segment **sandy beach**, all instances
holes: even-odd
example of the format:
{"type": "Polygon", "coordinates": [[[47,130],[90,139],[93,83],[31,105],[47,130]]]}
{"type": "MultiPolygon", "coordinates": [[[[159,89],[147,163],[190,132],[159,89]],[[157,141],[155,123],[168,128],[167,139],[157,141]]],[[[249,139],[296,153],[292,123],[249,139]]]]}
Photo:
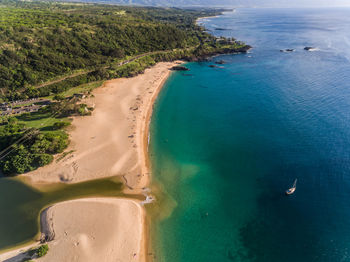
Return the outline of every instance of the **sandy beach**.
{"type": "Polygon", "coordinates": [[[68,201],[53,205],[44,211],[41,217],[41,227],[44,234],[54,236],[54,240],[49,243],[50,251],[39,261],[144,261],[143,238],[144,211],[138,202],[126,199],[102,198],[93,198],[68,201]]]}
{"type": "MultiPolygon", "coordinates": [[[[41,226],[42,238],[49,237],[49,252],[43,257],[37,260],[42,261],[112,261],[145,261],[144,228],[144,224],[145,212],[141,205],[136,201],[129,199],[103,198],[87,198],[62,202],[47,208],[41,213],[40,222],[41,226]]],[[[0,255],[0,261],[14,262],[19,261],[25,261],[31,257],[25,254],[30,248],[39,246],[39,242],[11,251],[0,255]]]]}
{"type": "MultiPolygon", "coordinates": [[[[95,108],[91,116],[79,117],[74,117],[69,132],[71,142],[66,152],[71,152],[64,157],[56,156],[55,160],[49,165],[24,175],[26,182],[32,186],[40,188],[43,184],[62,183],[74,183],[106,177],[115,176],[120,176],[125,183],[125,192],[138,194],[148,187],[150,180],[147,151],[148,143],[148,127],[153,108],[153,104],[163,84],[171,72],[170,68],[179,62],[164,62],[155,65],[144,73],[132,78],[124,78],[107,81],[100,87],[93,91],[93,96],[84,100],[85,103],[95,108]]],[[[146,244],[145,210],[139,201],[128,199],[106,198],[87,198],[58,203],[44,210],[41,215],[41,232],[53,240],[48,242],[50,250],[41,261],[146,261],[146,244]]],[[[0,255],[0,261],[17,261],[16,258],[21,258],[19,254],[32,245],[0,255]]]]}
{"type": "Polygon", "coordinates": [[[124,78],[107,81],[99,88],[95,89],[93,93],[94,97],[86,99],[83,103],[96,107],[91,116],[83,117],[74,117],[71,129],[69,133],[71,142],[69,148],[64,152],[72,152],[62,159],[58,158],[51,164],[24,175],[28,182],[34,186],[43,183],[53,183],[58,182],[73,183],[100,178],[114,176],[122,176],[128,188],[134,191],[146,187],[149,182],[149,172],[147,166],[147,158],[145,150],[147,148],[148,124],[151,115],[153,103],[170,72],[169,68],[176,63],[159,63],[144,73],[132,78],[124,78]]]}

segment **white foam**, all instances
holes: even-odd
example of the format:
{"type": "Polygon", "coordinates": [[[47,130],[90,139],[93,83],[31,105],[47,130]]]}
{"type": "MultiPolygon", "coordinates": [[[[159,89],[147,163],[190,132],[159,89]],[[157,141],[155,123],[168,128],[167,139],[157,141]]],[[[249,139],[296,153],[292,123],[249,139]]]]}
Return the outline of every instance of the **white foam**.
{"type": "Polygon", "coordinates": [[[149,204],[155,201],[155,198],[153,196],[149,195],[147,195],[145,200],[140,203],[142,205],[149,204]]]}

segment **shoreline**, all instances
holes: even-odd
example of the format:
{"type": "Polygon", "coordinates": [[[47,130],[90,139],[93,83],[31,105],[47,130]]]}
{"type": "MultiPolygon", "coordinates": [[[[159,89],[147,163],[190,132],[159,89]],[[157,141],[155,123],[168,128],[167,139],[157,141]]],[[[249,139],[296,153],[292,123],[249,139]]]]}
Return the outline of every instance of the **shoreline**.
{"type": "Polygon", "coordinates": [[[199,17],[195,20],[195,24],[198,25],[200,24],[197,24],[201,21],[200,20],[204,19],[215,18],[219,17],[225,14],[226,13],[235,12],[236,8],[231,9],[233,10],[222,11],[221,14],[211,16],[199,17]]]}
{"type": "MultiPolygon", "coordinates": [[[[143,137],[142,135],[143,143],[143,150],[141,150],[143,154],[144,164],[145,171],[149,173],[151,172],[151,168],[149,155],[148,148],[149,148],[150,130],[149,130],[152,117],[153,113],[154,105],[159,95],[159,94],[163,88],[165,83],[168,79],[171,74],[171,71],[168,71],[167,73],[159,84],[150,101],[147,112],[145,117],[145,121],[142,121],[143,125],[141,129],[139,129],[143,131],[143,137]]],[[[152,178],[151,176],[147,177],[149,178],[148,184],[150,184],[152,178]]],[[[178,64],[183,64],[184,62],[183,61],[179,61],[175,63],[178,64]]]]}
{"type": "MultiPolygon", "coordinates": [[[[164,76],[162,80],[158,85],[147,107],[147,110],[144,121],[141,121],[142,126],[139,130],[143,133],[141,139],[143,142],[142,150],[138,151],[142,153],[143,161],[143,168],[144,172],[148,173],[148,177],[147,186],[150,186],[152,180],[151,171],[151,166],[149,154],[148,148],[149,150],[150,129],[150,125],[152,118],[153,113],[154,105],[158,97],[166,82],[171,75],[172,71],[168,70],[164,76]]],[[[149,215],[143,206],[144,214],[144,220],[143,229],[144,231],[143,238],[141,239],[144,252],[144,262],[150,262],[148,252],[149,254],[149,247],[152,246],[150,240],[151,242],[150,235],[150,223],[151,223],[149,215]]],[[[175,61],[172,66],[179,64],[183,64],[185,61],[175,61]]]]}
{"type": "MultiPolygon", "coordinates": [[[[144,168],[147,173],[151,174],[151,167],[149,152],[150,126],[152,118],[153,113],[154,105],[158,97],[166,82],[170,76],[172,72],[169,70],[160,83],[150,102],[147,112],[146,117],[144,122],[143,120],[143,128],[140,130],[143,130],[143,151],[142,149],[144,160],[144,168]]],[[[143,247],[145,251],[145,257],[144,262],[148,262],[151,261],[149,256],[149,252],[152,247],[150,236],[150,232],[151,222],[149,214],[145,210],[144,225],[144,236],[142,240],[143,242],[143,247]]],[[[148,186],[150,186],[152,179],[151,175],[148,178],[148,186]]],[[[175,61],[176,64],[183,64],[185,61],[175,61]]]]}
{"type": "Polygon", "coordinates": [[[52,163],[31,172],[21,175],[21,177],[26,184],[40,190],[42,186],[58,183],[72,184],[102,178],[114,176],[120,176],[126,183],[125,193],[138,194],[143,193],[143,189],[149,185],[148,139],[149,131],[149,125],[152,115],[154,102],[171,72],[170,68],[184,61],[176,61],[174,62],[161,62],[148,69],[143,73],[131,78],[120,78],[106,81],[93,91],[94,98],[87,98],[83,102],[96,107],[91,116],[73,117],[72,125],[68,131],[71,142],[65,152],[73,152],[58,160],[57,155],[52,163]]]}
{"type": "MultiPolygon", "coordinates": [[[[118,124],[118,133],[123,133],[124,137],[118,137],[121,141],[132,137],[133,143],[122,144],[128,149],[128,154],[133,156],[129,159],[131,163],[122,167],[119,174],[126,181],[124,193],[135,194],[145,193],[151,181],[150,172],[150,165],[148,151],[149,128],[153,110],[154,103],[171,73],[169,69],[173,66],[184,62],[180,61],[158,63],[150,69],[146,69],[144,73],[132,78],[124,78],[105,81],[101,87],[95,89],[93,93],[97,98],[90,99],[92,103],[101,98],[107,99],[107,106],[115,106],[112,110],[112,115],[115,115],[118,108],[124,119],[124,127],[121,132],[118,124]],[[111,93],[112,92],[115,98],[120,98],[116,104],[111,93]],[[129,125],[136,122],[130,129],[129,125]],[[140,96],[146,95],[141,100],[140,96]],[[139,111],[138,115],[134,111],[139,111]],[[125,137],[125,133],[130,134],[125,137]],[[140,109],[135,110],[136,106],[140,109]]],[[[75,129],[69,131],[70,138],[72,138],[71,145],[65,150],[68,151],[75,147],[78,148],[75,154],[65,157],[59,164],[55,161],[51,164],[38,170],[29,173],[23,176],[26,184],[39,190],[44,186],[59,182],[61,177],[55,172],[64,166],[62,173],[72,171],[67,167],[67,163],[77,163],[72,158],[78,161],[92,153],[90,152],[80,151],[79,143],[84,143],[85,141],[76,135],[82,127],[87,126],[81,123],[86,122],[95,126],[100,124],[104,127],[105,121],[94,121],[96,117],[102,109],[99,106],[97,101],[96,112],[94,111],[92,116],[82,117],[73,117],[73,125],[75,129]]],[[[134,201],[140,207],[139,212],[143,218],[142,221],[142,236],[138,243],[142,246],[142,255],[137,260],[133,259],[132,261],[147,261],[147,252],[149,245],[148,233],[149,229],[147,214],[140,201],[130,198],[113,198],[122,201],[134,201]]],[[[23,244],[19,247],[14,247],[0,254],[0,259],[14,254],[39,244],[33,240],[27,244],[23,244]]],[[[110,171],[109,175],[105,173],[101,176],[84,176],[84,171],[83,174],[79,179],[72,179],[67,183],[74,183],[106,177],[116,174],[110,171]]],[[[92,198],[80,198],[78,199],[55,203],[50,208],[54,208],[71,202],[69,201],[88,201],[92,198]]],[[[114,157],[121,158],[125,160],[125,154],[119,155],[117,153],[114,157]]],[[[46,208],[39,213],[41,217],[46,208]]],[[[99,150],[95,150],[93,153],[97,155],[99,150]]],[[[113,171],[115,165],[111,165],[111,171],[113,171]]],[[[52,241],[50,241],[48,246],[52,245],[52,241]]],[[[105,113],[110,113],[107,108],[105,113]]],[[[131,217],[126,214],[126,219],[131,217]]],[[[65,248],[64,252],[69,252],[65,248]]],[[[112,140],[116,140],[114,136],[112,140]]],[[[108,223],[105,227],[109,227],[108,223]]]]}

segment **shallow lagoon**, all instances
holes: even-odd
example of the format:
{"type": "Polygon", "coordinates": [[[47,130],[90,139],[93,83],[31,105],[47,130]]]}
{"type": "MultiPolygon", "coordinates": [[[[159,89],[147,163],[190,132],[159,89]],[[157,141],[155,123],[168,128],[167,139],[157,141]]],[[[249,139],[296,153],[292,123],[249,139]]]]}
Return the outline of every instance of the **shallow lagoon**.
{"type": "Polygon", "coordinates": [[[93,197],[97,196],[108,197],[113,197],[117,196],[126,197],[128,196],[122,193],[123,185],[118,178],[112,178],[102,179],[74,184],[58,184],[44,185],[40,186],[40,190],[35,189],[23,182],[18,178],[0,178],[0,190],[1,194],[0,203],[0,250],[6,249],[35,239],[39,237],[37,234],[39,230],[39,214],[42,209],[54,203],[70,199],[74,199],[84,197],[93,197]]]}

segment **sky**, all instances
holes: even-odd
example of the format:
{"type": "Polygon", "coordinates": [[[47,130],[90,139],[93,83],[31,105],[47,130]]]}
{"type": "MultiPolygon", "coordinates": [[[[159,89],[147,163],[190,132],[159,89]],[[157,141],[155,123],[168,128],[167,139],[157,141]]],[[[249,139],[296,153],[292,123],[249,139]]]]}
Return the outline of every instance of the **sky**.
{"type": "Polygon", "coordinates": [[[219,6],[242,7],[315,7],[338,6],[350,6],[350,0],[113,0],[116,2],[120,2],[136,4],[145,4],[165,6],[186,6],[190,5],[213,6],[219,6]]]}
{"type": "Polygon", "coordinates": [[[245,5],[248,4],[252,6],[275,6],[290,7],[294,7],[303,6],[301,7],[310,6],[316,7],[333,6],[350,6],[350,0],[244,0],[227,0],[227,2],[230,2],[234,5],[239,2],[240,6],[241,4],[245,5]]]}

